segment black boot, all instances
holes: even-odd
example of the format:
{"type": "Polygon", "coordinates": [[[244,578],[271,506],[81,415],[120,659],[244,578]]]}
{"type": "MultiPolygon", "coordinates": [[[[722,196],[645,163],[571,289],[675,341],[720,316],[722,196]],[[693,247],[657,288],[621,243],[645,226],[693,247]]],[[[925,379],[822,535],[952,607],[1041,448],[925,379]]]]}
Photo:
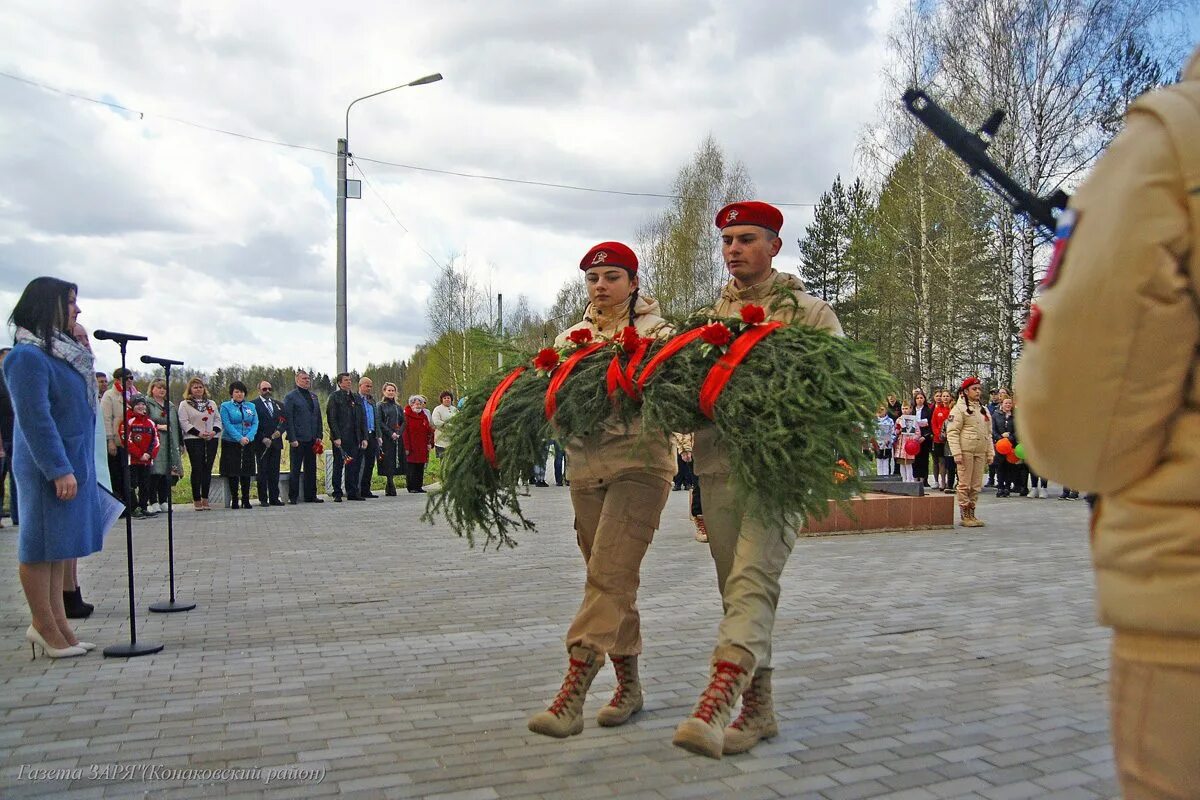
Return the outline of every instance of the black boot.
{"type": "Polygon", "coordinates": [[[81,594],[81,589],[77,586],[72,592],[64,591],[63,596],[66,615],[69,619],[81,619],[86,618],[91,615],[94,610],[94,605],[83,602],[81,594]]]}
{"type": "Polygon", "coordinates": [[[385,496],[395,496],[397,495],[394,483],[394,479],[392,477],[388,477],[385,492],[385,496]]]}

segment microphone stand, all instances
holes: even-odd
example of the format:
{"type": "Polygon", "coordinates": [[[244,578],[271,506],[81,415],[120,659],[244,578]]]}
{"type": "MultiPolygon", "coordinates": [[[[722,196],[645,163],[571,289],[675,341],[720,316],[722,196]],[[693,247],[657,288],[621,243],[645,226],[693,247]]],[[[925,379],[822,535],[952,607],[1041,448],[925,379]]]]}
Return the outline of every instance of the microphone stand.
{"type": "MultiPolygon", "coordinates": [[[[180,602],[176,600],[173,541],[173,492],[168,490],[167,510],[170,601],[154,603],[148,607],[151,612],[162,613],[184,612],[196,609],[196,604],[180,602]]],[[[170,439],[174,432],[171,421],[172,406],[170,389],[171,365],[179,363],[168,359],[158,359],[148,356],[141,356],[142,363],[156,363],[162,366],[165,374],[166,390],[165,405],[166,403],[168,462],[167,466],[169,479],[171,466],[170,461],[170,439]]]]}
{"type": "MultiPolygon", "coordinates": [[[[128,460],[128,427],[127,423],[128,399],[124,383],[121,390],[122,399],[122,412],[121,441],[126,453],[123,463],[122,475],[126,508],[127,565],[129,596],[130,640],[128,644],[112,645],[103,649],[104,657],[134,657],[156,653],[165,647],[161,644],[137,641],[136,630],[136,613],[134,587],[134,571],[132,521],[132,511],[129,507],[130,493],[130,468],[128,460]]],[[[128,342],[134,340],[145,341],[147,337],[103,331],[97,331],[92,335],[97,339],[107,339],[117,342],[120,349],[122,374],[126,383],[129,379],[126,364],[128,342]]]]}

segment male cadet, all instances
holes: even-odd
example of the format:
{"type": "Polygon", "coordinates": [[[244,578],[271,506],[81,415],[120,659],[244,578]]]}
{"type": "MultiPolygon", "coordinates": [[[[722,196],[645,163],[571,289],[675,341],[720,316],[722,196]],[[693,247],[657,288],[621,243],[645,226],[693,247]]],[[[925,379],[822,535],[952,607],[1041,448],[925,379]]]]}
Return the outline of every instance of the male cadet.
{"type": "Polygon", "coordinates": [[[1200,48],[1191,57],[1180,83],[1146,95],[1130,106],[1125,125],[1059,219],[1055,255],[1025,331],[1026,345],[1015,380],[1021,402],[1021,433],[1029,461],[1037,473],[1100,495],[1090,523],[1100,620],[1114,628],[1111,673],[1111,721],[1116,767],[1126,798],[1200,798],[1200,370],[1200,48]],[[1085,415],[1079,416],[1080,387],[1101,387],[1089,397],[1085,415]]]}
{"type": "Polygon", "coordinates": [[[257,488],[260,506],[280,506],[284,505],[279,496],[280,467],[286,421],[282,404],[272,398],[273,388],[269,381],[262,380],[259,386],[259,396],[253,403],[260,424],[256,433],[255,449],[258,467],[257,480],[257,488]]]}
{"type": "MultiPolygon", "coordinates": [[[[694,447],[695,473],[700,483],[711,554],[714,559],[724,612],[712,658],[710,681],[690,716],[676,728],[674,744],[717,759],[724,753],[743,752],[778,732],[771,699],[771,637],[780,590],[779,579],[794,544],[800,520],[791,525],[767,524],[746,512],[746,498],[736,498],[730,482],[730,463],[712,426],[695,431],[694,447]],[[740,717],[726,728],[739,695],[744,699],[740,717]]],[[[768,319],[811,326],[841,336],[841,325],[829,304],[804,292],[802,282],[795,276],[778,272],[771,266],[783,243],[778,234],[784,220],[779,210],[767,204],[755,201],[734,203],[719,211],[715,225],[721,230],[722,256],[732,277],[711,310],[714,316],[737,317],[745,304],[763,305],[768,319]]]]}

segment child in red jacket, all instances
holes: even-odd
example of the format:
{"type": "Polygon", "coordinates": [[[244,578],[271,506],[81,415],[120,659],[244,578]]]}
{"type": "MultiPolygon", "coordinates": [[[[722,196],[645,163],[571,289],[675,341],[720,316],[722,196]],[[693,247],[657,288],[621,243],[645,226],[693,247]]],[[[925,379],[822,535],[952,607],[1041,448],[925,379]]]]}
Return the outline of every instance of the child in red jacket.
{"type": "Polygon", "coordinates": [[[130,462],[130,513],[136,518],[157,516],[157,513],[147,513],[149,495],[150,469],[159,449],[160,441],[157,426],[148,415],[148,407],[144,397],[138,395],[132,402],[123,427],[127,440],[126,444],[130,462]]]}

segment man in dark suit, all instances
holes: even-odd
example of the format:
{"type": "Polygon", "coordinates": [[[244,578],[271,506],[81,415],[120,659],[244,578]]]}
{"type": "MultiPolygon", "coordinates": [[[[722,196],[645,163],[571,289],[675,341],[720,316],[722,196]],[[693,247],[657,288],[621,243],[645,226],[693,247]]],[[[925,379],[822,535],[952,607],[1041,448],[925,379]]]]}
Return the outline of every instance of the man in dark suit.
{"type": "Polygon", "coordinates": [[[364,375],[359,382],[359,398],[363,412],[366,431],[367,448],[361,452],[360,477],[359,476],[360,495],[365,498],[378,498],[371,490],[375,464],[382,444],[378,411],[373,395],[373,381],[364,375]]]}
{"type": "Polygon", "coordinates": [[[363,453],[368,447],[364,410],[359,395],[352,390],[352,379],[349,373],[340,373],[337,377],[338,390],[333,393],[327,402],[326,413],[334,449],[332,476],[334,502],[342,502],[343,492],[342,483],[344,478],[346,499],[354,501],[364,500],[360,492],[360,477],[363,453]]]}
{"type": "Polygon", "coordinates": [[[296,372],[295,388],[286,395],[283,403],[284,427],[290,447],[289,492],[289,502],[294,505],[298,502],[301,470],[304,474],[304,502],[323,503],[317,496],[316,473],[316,446],[322,441],[323,433],[322,416],[317,398],[310,390],[311,378],[305,370],[296,372]]]}
{"type": "Polygon", "coordinates": [[[253,401],[259,422],[256,435],[255,450],[258,467],[257,484],[260,506],[284,506],[279,497],[280,462],[282,453],[284,426],[284,413],[283,406],[272,398],[273,388],[270,382],[264,380],[259,383],[259,397],[253,401]]]}

